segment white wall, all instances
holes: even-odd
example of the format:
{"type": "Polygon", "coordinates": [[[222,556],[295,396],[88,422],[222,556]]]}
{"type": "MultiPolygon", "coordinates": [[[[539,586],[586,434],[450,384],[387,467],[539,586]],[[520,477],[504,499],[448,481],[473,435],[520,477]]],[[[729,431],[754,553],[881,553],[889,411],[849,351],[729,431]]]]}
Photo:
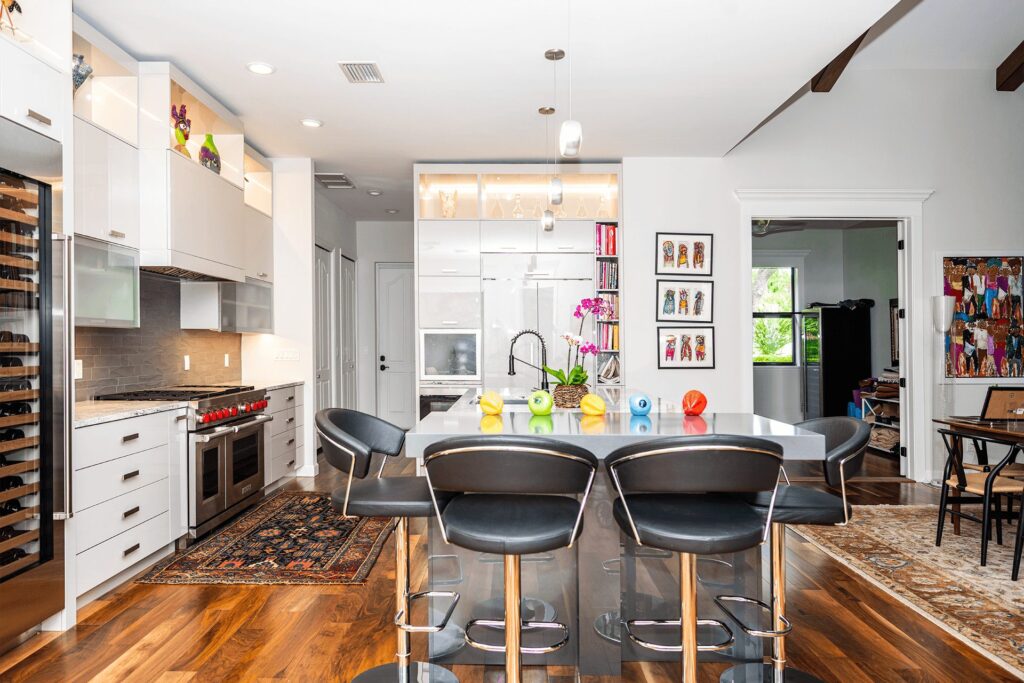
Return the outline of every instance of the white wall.
{"type": "MultiPolygon", "coordinates": [[[[752,409],[752,371],[744,363],[739,344],[740,331],[749,323],[749,302],[740,301],[739,278],[750,277],[739,268],[740,212],[734,190],[746,188],[823,189],[935,189],[935,194],[924,203],[923,230],[916,245],[926,257],[921,290],[910,306],[928,307],[928,296],[941,293],[940,254],[947,252],[1020,252],[1024,247],[1022,178],[1024,174],[1024,136],[1019,133],[1024,114],[1022,93],[999,93],[994,90],[991,69],[938,71],[848,71],[830,94],[807,94],[722,159],[684,158],[624,158],[624,314],[630,317],[624,331],[625,371],[630,384],[674,399],[691,385],[706,391],[712,411],[752,409]],[[660,230],[715,232],[716,370],[656,370],[652,305],[654,232],[660,230]]],[[[927,368],[936,369],[937,342],[924,350],[927,368]]],[[[941,464],[941,453],[931,444],[933,473],[941,464]]],[[[932,385],[937,377],[916,378],[932,385]]]]}
{"type": "Polygon", "coordinates": [[[315,373],[313,271],[314,230],[313,219],[313,162],[307,158],[273,159],[274,273],[274,335],[242,335],[242,380],[260,387],[295,381],[304,381],[305,445],[299,464],[298,473],[303,476],[316,475],[315,440],[313,436],[313,397],[315,373]]]}
{"type": "MultiPolygon", "coordinates": [[[[357,338],[358,342],[357,371],[357,394],[358,410],[372,414],[376,413],[376,301],[375,278],[376,264],[386,262],[412,262],[414,258],[413,225],[412,221],[358,221],[356,227],[358,256],[356,293],[358,305],[357,338]]],[[[415,345],[416,339],[410,339],[408,344],[415,345]]]]}
{"type": "Polygon", "coordinates": [[[889,300],[898,297],[898,235],[895,227],[864,229],[842,231],[843,243],[843,279],[844,299],[872,299],[875,303],[870,315],[871,325],[871,357],[872,375],[877,376],[891,366],[889,300]]]}
{"type": "Polygon", "coordinates": [[[352,259],[357,259],[357,239],[356,222],[343,210],[332,202],[328,196],[329,191],[317,183],[314,194],[314,205],[315,243],[331,251],[338,249],[344,255],[352,259]]]}

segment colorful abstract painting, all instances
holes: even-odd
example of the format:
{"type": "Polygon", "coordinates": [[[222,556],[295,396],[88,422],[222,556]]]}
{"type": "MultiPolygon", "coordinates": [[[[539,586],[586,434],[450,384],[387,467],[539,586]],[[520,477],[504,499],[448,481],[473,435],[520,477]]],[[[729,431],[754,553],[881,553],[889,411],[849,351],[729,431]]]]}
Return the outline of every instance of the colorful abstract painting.
{"type": "Polygon", "coordinates": [[[1022,326],[1024,322],[1022,303],[1021,256],[998,257],[947,257],[943,259],[944,294],[955,299],[953,321],[945,339],[945,375],[950,378],[991,378],[1022,377],[1022,326]]]}

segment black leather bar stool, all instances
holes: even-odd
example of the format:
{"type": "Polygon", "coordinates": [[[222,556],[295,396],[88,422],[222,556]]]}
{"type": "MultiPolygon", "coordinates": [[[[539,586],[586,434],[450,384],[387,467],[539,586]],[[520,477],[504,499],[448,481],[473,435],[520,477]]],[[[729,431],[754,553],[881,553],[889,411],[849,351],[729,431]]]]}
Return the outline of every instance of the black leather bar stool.
{"type": "Polygon", "coordinates": [[[475,436],[448,439],[431,445],[424,454],[424,463],[431,490],[438,504],[436,511],[445,541],[473,551],[503,555],[504,566],[504,620],[475,619],[467,623],[465,640],[471,647],[505,654],[505,683],[521,683],[522,677],[521,654],[546,654],[561,648],[569,639],[569,626],[557,622],[521,621],[521,556],[571,547],[581,531],[585,504],[593,483],[598,461],[588,450],[543,437],[475,436]],[[522,629],[553,629],[562,631],[561,640],[548,646],[524,647],[520,643],[522,629]],[[505,630],[505,646],[485,644],[472,638],[471,631],[477,626],[505,630]],[[455,494],[444,508],[440,503],[441,496],[455,494]]]}
{"type": "Polygon", "coordinates": [[[732,632],[722,621],[697,618],[697,556],[744,551],[765,541],[767,520],[749,505],[743,494],[765,493],[771,499],[777,485],[782,459],[782,447],[767,440],[741,436],[714,435],[657,439],[630,445],[615,451],[604,460],[619,496],[613,507],[614,517],[623,531],[633,536],[637,543],[679,553],[681,620],[629,620],[624,625],[626,635],[639,646],[654,650],[680,652],[683,682],[696,682],[698,651],[722,651],[735,643],[732,632]],[[666,626],[679,626],[681,633],[681,646],[658,645],[640,638],[633,633],[634,626],[666,626]],[[724,641],[708,645],[697,645],[697,625],[711,625],[722,629],[728,635],[724,641]]]}
{"type": "MultiPolygon", "coordinates": [[[[325,457],[330,464],[348,475],[346,484],[332,494],[333,505],[346,517],[396,517],[395,537],[396,547],[396,598],[397,612],[394,620],[398,637],[397,661],[361,672],[352,683],[370,683],[402,681],[428,681],[440,683],[457,683],[457,677],[447,669],[428,663],[411,661],[410,633],[437,633],[445,628],[459,599],[459,593],[443,591],[410,592],[410,567],[409,518],[433,516],[436,502],[423,477],[381,477],[388,456],[399,456],[404,445],[405,433],[401,428],[368,414],[346,409],[324,409],[315,415],[315,427],[320,437],[325,457]],[[448,598],[452,601],[440,624],[420,626],[410,624],[411,602],[421,598],[448,598]],[[383,455],[376,478],[366,479],[369,474],[374,454],[383,455]]],[[[439,497],[436,504],[442,510],[447,497],[439,497]]]]}
{"type": "MultiPolygon", "coordinates": [[[[823,466],[826,485],[840,492],[840,496],[807,487],[780,484],[773,502],[764,492],[755,496],[751,504],[763,514],[771,516],[771,606],[743,596],[717,596],[716,603],[751,636],[772,638],[772,663],[761,665],[761,681],[797,683],[820,681],[809,673],[786,666],[785,638],[792,626],[785,616],[786,524],[835,525],[847,524],[852,510],[847,502],[846,481],[860,472],[870,437],[870,424],[848,417],[825,417],[798,423],[798,427],[825,435],[826,455],[823,466]],[[771,612],[772,627],[769,631],[745,625],[727,606],[727,602],[749,602],[771,612]]],[[[722,681],[757,680],[746,665],[727,670],[722,676],[722,681]]]]}

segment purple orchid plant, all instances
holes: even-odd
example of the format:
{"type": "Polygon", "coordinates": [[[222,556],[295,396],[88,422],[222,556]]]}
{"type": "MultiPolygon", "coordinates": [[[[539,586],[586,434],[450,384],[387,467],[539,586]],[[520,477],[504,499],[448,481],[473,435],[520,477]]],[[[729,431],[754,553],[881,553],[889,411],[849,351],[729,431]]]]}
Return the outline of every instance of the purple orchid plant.
{"type": "Polygon", "coordinates": [[[588,375],[582,364],[588,355],[597,355],[599,350],[596,344],[584,339],[582,334],[585,323],[589,316],[599,317],[608,312],[608,304],[600,297],[582,299],[575,309],[573,317],[579,320],[579,328],[577,334],[566,333],[560,336],[568,345],[566,369],[554,369],[548,366],[543,367],[545,371],[552,376],[558,385],[582,385],[587,383],[588,375]]]}

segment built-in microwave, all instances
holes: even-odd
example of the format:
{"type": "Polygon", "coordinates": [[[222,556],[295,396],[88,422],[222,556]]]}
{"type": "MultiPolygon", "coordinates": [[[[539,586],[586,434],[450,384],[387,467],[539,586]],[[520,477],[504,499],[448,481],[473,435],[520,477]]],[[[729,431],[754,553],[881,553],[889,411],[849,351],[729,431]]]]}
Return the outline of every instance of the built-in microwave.
{"type": "Polygon", "coordinates": [[[421,364],[420,379],[424,381],[443,381],[460,382],[479,381],[481,377],[481,331],[477,329],[422,329],[420,333],[420,356],[421,364]]]}

